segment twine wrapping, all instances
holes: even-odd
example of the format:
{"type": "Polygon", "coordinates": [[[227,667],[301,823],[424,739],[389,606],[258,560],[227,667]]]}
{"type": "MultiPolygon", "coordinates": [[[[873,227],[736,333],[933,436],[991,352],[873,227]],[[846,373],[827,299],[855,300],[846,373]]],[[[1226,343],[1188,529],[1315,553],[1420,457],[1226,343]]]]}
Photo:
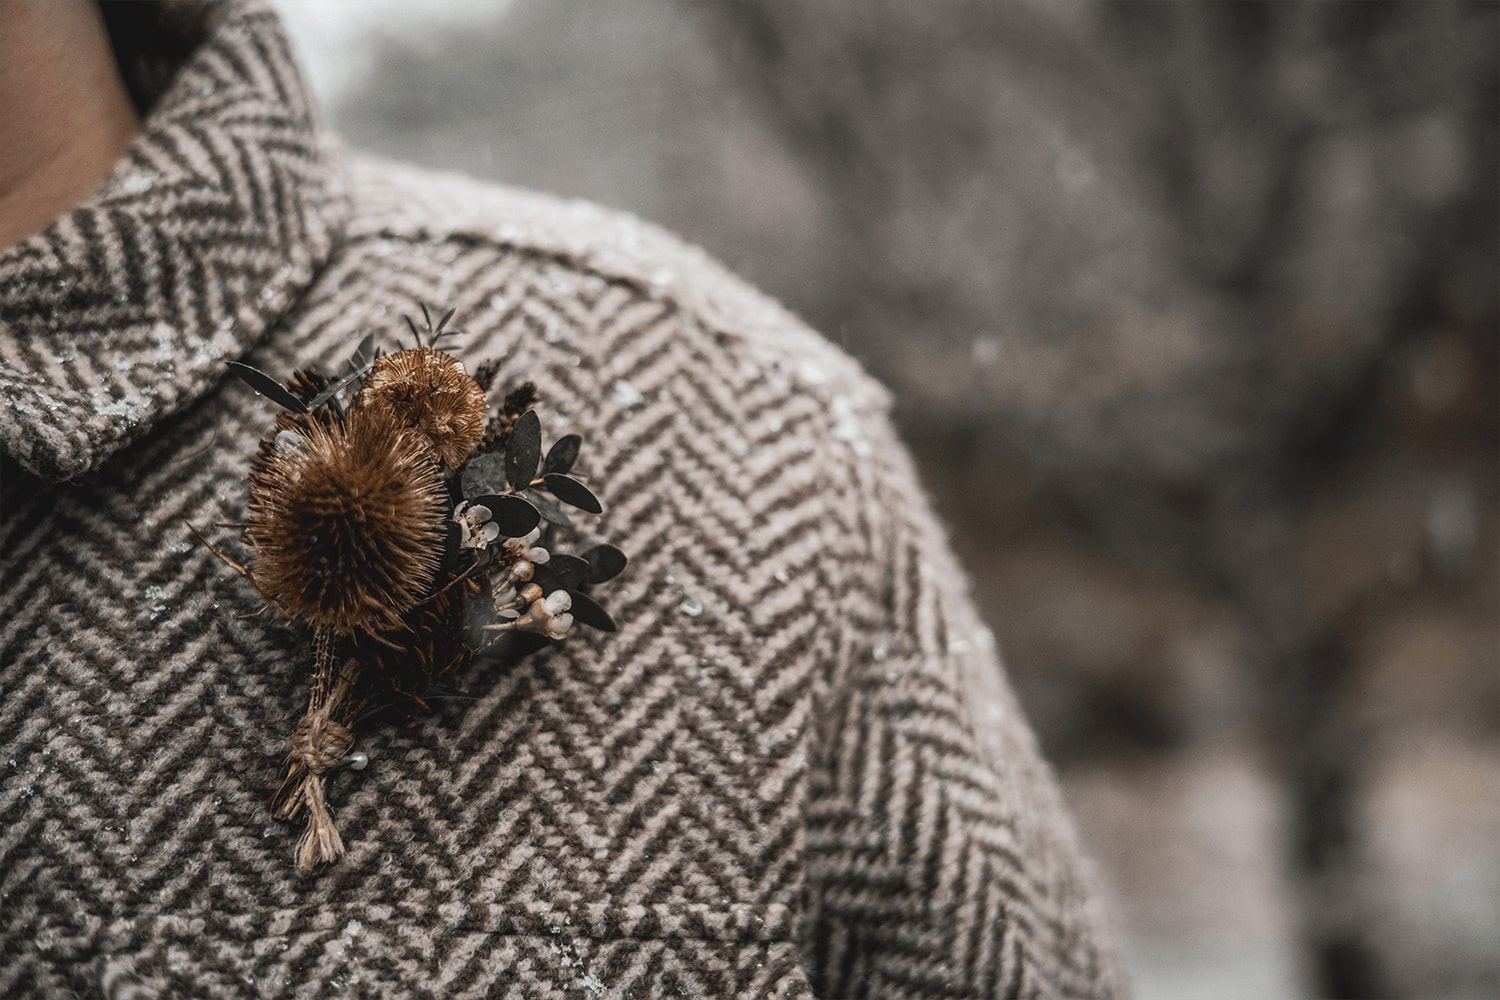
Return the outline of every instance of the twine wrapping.
{"type": "Polygon", "coordinates": [[[307,711],[296,725],[287,759],[286,776],[271,801],[274,817],[284,821],[293,821],[304,808],[308,811],[307,828],[299,841],[295,856],[300,870],[311,871],[320,863],[332,862],[344,854],[344,846],[325,799],[325,773],[343,763],[354,746],[354,735],[343,720],[355,710],[349,699],[360,671],[353,659],[336,672],[332,632],[320,628],[314,637],[314,667],[307,711]]]}

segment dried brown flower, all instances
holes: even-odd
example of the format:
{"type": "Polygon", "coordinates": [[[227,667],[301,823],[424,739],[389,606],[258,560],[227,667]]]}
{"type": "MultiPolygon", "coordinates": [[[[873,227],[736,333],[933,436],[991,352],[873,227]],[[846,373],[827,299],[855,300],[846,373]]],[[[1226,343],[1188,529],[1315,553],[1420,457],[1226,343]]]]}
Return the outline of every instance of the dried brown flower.
{"type": "MultiPolygon", "coordinates": [[[[625,553],[601,543],[578,555],[550,551],[541,523],[571,527],[564,505],[599,514],[602,505],[581,479],[570,476],[582,439],[565,434],[543,455],[536,386],[527,381],[506,394],[499,413],[485,425],[485,396],[500,373],[499,362],[485,362],[471,379],[462,362],[436,349],[453,311],[436,321],[424,306],[426,345],[378,358],[373,334],[364,338],[336,378],[305,367],[285,382],[237,360],[228,368],[281,412],[252,462],[245,542],[255,553],[247,568],[188,526],[211,551],[253,584],[275,613],[313,629],[308,705],[292,737],[281,784],[269,802],[277,820],[307,820],[295,857],[304,872],[337,859],[345,850],[326,800],[328,773],[356,763],[355,726],[369,704],[405,704],[430,713],[424,695],[438,679],[461,670],[499,637],[513,656],[569,634],[575,624],[613,632],[617,624],[587,591],[625,569],[625,553]]],[[[420,346],[425,332],[407,320],[420,346]]]]}
{"type": "Polygon", "coordinates": [[[340,633],[397,626],[403,613],[429,592],[439,565],[446,536],[448,497],[441,471],[424,438],[399,424],[387,410],[354,408],[345,421],[301,421],[295,430],[280,432],[274,442],[262,448],[250,473],[250,514],[244,540],[257,554],[249,573],[261,596],[288,618],[340,633]]]}
{"type": "Polygon", "coordinates": [[[453,470],[461,467],[483,434],[486,403],[484,390],[469,375],[462,362],[443,352],[427,347],[418,347],[375,359],[356,402],[356,407],[385,409],[399,422],[416,429],[427,439],[447,467],[453,470]]]}

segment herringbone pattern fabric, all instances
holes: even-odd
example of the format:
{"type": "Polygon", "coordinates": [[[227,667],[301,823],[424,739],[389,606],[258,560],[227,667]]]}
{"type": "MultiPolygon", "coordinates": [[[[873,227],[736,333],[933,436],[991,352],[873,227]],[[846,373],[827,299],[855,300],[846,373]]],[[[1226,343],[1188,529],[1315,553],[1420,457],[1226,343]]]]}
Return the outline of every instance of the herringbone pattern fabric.
{"type": "Polygon", "coordinates": [[[223,8],[107,188],[42,236],[0,253],[0,472],[0,995],[219,996],[1111,996],[1123,990],[1053,783],[1006,688],[991,644],[885,414],[887,397],[845,357],[692,249],[620,215],[340,155],[318,136],[274,19],[253,3],[223,8]],[[260,617],[252,590],[192,541],[184,525],[243,520],[248,461],[273,415],[267,404],[221,373],[230,356],[272,372],[341,359],[366,331],[392,339],[419,300],[456,306],[468,361],[504,358],[501,383],[533,378],[548,431],[584,435],[583,468],[608,502],[602,531],[634,556],[608,595],[621,632],[579,635],[519,662],[480,661],[461,680],[473,699],[440,703],[441,717],[410,729],[387,721],[360,731],[371,768],[337,777],[331,796],[350,851],[337,865],[305,878],[290,863],[298,830],[271,822],[265,807],[306,689],[307,635],[260,617]]]}

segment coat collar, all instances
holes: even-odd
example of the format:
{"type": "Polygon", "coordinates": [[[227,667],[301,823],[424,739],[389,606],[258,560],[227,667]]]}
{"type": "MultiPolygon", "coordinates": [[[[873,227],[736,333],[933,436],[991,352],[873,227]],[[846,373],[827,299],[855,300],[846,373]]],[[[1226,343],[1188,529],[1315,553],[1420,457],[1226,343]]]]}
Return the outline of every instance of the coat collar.
{"type": "Polygon", "coordinates": [[[347,207],[337,161],[275,15],[259,0],[199,9],[203,32],[145,116],[142,128],[103,184],[90,197],[31,238],[0,250],[0,448],[21,465],[51,480],[86,476],[122,447],[146,434],[155,424],[203,396],[224,376],[225,362],[244,355],[300,296],[327,260],[343,228],[347,207]]]}

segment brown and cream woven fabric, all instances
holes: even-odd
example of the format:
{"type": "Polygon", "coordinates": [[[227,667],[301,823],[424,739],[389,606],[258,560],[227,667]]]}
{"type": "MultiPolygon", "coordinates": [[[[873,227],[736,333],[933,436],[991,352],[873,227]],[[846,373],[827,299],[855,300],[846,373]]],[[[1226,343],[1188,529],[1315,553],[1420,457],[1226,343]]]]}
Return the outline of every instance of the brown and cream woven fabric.
{"type": "Polygon", "coordinates": [[[1055,786],[1007,687],[944,537],[888,424],[886,394],[834,348],[694,250],[639,222],[607,211],[351,157],[320,133],[275,17],[257,2],[211,8],[196,44],[155,99],[140,135],[101,189],[40,235],[0,252],[0,996],[147,996],[1118,996],[1124,988],[1055,786]],[[337,776],[332,796],[350,853],[310,877],[291,864],[298,829],[272,822],[265,807],[306,692],[307,635],[261,617],[253,591],[192,539],[184,525],[243,520],[247,466],[274,413],[224,368],[239,357],[270,373],[342,359],[366,332],[393,342],[419,301],[456,306],[469,362],[503,359],[501,383],[534,379],[549,429],[583,433],[587,471],[609,505],[602,526],[635,560],[608,595],[620,632],[581,635],[517,662],[480,661],[461,679],[471,699],[439,703],[439,717],[410,728],[388,722],[361,735],[371,767],[337,776]]]}

